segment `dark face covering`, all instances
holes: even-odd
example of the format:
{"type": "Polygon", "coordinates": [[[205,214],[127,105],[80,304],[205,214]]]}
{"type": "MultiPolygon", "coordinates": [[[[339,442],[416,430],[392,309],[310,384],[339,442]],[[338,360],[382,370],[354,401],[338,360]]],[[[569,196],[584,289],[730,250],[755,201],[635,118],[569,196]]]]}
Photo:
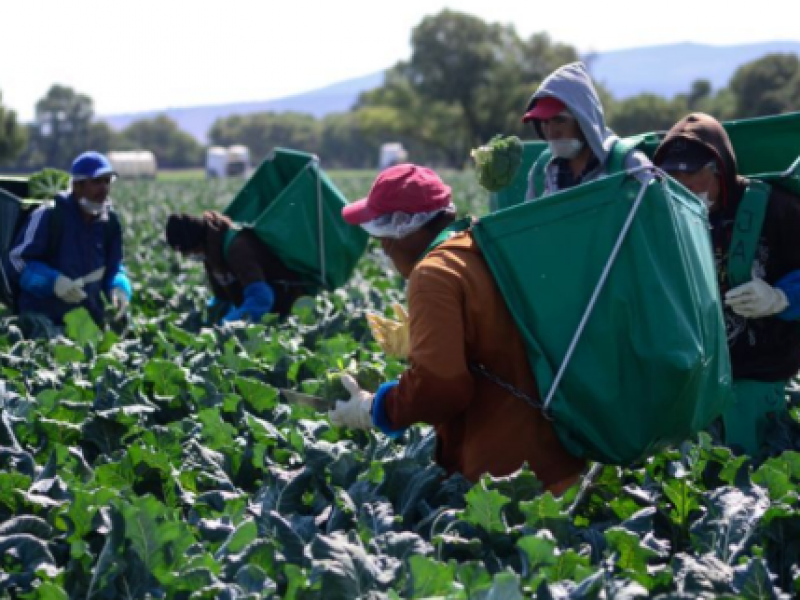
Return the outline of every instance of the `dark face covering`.
{"type": "Polygon", "coordinates": [[[185,254],[202,249],[205,243],[205,220],[201,217],[196,217],[185,214],[174,214],[169,216],[166,227],[166,240],[169,246],[181,253],[185,254]]]}

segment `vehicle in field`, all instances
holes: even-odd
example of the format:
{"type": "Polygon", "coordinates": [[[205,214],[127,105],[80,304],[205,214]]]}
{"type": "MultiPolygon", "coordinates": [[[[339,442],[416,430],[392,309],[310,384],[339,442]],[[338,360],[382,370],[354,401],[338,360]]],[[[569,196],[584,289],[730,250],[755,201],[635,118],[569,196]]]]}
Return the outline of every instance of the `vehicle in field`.
{"type": "Polygon", "coordinates": [[[247,177],[251,169],[250,156],[249,150],[246,146],[240,145],[234,145],[227,148],[219,146],[208,147],[206,159],[206,172],[207,178],[247,177]]]}
{"type": "Polygon", "coordinates": [[[148,150],[135,150],[131,151],[112,151],[108,153],[108,157],[114,168],[118,176],[123,179],[155,179],[157,172],[157,161],[154,153],[148,150]]]}
{"type": "Polygon", "coordinates": [[[379,169],[382,170],[395,165],[407,162],[408,158],[408,153],[404,148],[400,142],[392,142],[390,143],[385,143],[380,147],[379,162],[379,169]]]}

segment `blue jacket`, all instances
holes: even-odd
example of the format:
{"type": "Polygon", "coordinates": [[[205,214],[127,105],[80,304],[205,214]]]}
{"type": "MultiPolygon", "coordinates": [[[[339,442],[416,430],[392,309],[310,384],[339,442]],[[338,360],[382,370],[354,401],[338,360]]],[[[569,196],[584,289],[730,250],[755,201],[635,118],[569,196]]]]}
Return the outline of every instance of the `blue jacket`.
{"type": "Polygon", "coordinates": [[[87,275],[101,267],[106,266],[103,280],[83,286],[88,298],[80,305],[88,309],[96,321],[103,322],[103,304],[101,292],[109,298],[112,287],[120,287],[130,299],[131,287],[122,262],[122,234],[118,219],[112,218],[110,208],[105,209],[101,215],[90,222],[86,221],[76,199],[69,195],[59,195],[56,200],[62,213],[61,237],[57,252],[51,252],[50,230],[54,209],[44,206],[35,210],[20,231],[9,253],[10,269],[20,288],[18,303],[19,312],[38,312],[47,316],[57,324],[62,324],[64,315],[79,305],[65,303],[53,293],[55,281],[61,275],[74,279],[87,275]],[[106,227],[113,227],[107,234],[106,227]]]}

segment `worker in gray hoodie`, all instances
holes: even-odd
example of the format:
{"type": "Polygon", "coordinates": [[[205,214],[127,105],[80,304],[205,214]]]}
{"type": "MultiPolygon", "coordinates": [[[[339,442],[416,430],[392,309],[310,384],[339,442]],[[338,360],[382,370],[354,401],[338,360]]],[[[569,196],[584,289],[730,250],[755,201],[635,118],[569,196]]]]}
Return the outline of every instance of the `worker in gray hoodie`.
{"type": "MultiPolygon", "coordinates": [[[[532,123],[538,135],[548,143],[549,151],[544,153],[530,171],[526,201],[563,190],[608,175],[611,153],[619,138],[606,126],[601,102],[584,64],[579,61],[562,66],[545,79],[530,99],[522,120],[532,123]]],[[[639,151],[632,150],[627,153],[622,164],[625,170],[652,165],[645,154],[639,151]]]]}

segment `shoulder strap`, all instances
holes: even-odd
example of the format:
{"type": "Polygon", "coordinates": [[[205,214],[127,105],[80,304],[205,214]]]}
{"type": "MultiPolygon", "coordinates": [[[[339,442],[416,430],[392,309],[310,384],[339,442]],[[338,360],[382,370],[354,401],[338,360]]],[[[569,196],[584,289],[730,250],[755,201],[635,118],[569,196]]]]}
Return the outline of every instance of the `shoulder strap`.
{"type": "Polygon", "coordinates": [[[421,260],[437,247],[451,237],[451,234],[469,230],[472,226],[473,218],[468,215],[463,218],[456,221],[446,228],[442,230],[421,255],[417,260],[417,262],[421,260]]]}
{"type": "Polygon", "coordinates": [[[732,234],[727,267],[728,280],[731,287],[739,286],[751,280],[752,265],[755,257],[765,215],[771,188],[768,184],[757,180],[750,180],[737,210],[732,234]]]}
{"type": "Polygon", "coordinates": [[[109,219],[104,229],[104,246],[107,251],[118,231],[121,235],[121,225],[117,213],[113,210],[109,210],[109,219]]]}
{"type": "Polygon", "coordinates": [[[619,138],[613,145],[608,158],[607,174],[611,175],[621,172],[625,169],[625,160],[629,153],[636,148],[643,139],[642,135],[626,138],[619,138]]]}
{"type": "Polygon", "coordinates": [[[63,234],[65,217],[64,210],[59,201],[55,201],[53,205],[50,209],[50,213],[48,235],[48,256],[54,256],[60,252],[60,245],[63,234]]]}
{"type": "Polygon", "coordinates": [[[552,157],[552,154],[549,149],[545,149],[536,160],[533,167],[533,175],[532,179],[535,198],[540,198],[544,193],[545,188],[546,168],[552,157]]]}

